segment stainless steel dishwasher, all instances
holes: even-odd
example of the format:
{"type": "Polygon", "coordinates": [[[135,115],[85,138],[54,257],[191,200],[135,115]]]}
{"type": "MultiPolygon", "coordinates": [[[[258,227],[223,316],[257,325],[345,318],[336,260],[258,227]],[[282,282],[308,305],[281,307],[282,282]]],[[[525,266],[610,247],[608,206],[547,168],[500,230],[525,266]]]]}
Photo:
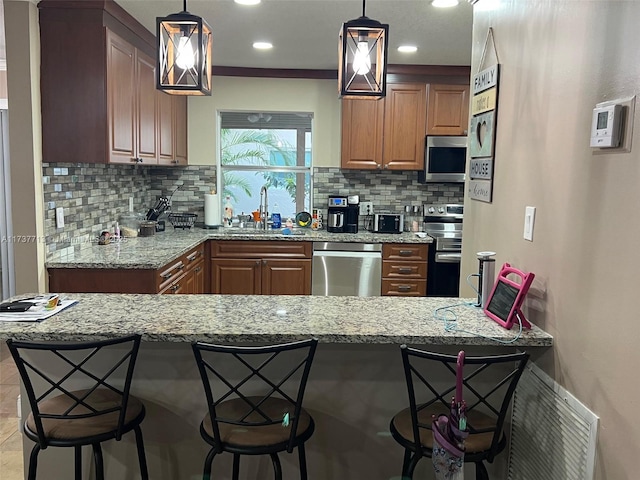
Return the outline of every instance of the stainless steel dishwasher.
{"type": "Polygon", "coordinates": [[[381,296],[382,244],[327,242],[313,242],[312,288],[312,295],[333,296],[381,296]]]}

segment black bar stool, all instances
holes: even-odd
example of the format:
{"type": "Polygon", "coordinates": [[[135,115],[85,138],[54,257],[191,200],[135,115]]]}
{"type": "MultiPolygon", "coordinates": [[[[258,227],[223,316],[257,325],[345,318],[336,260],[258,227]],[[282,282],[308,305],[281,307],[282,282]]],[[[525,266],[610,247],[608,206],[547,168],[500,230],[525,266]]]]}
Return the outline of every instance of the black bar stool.
{"type": "Polygon", "coordinates": [[[213,345],[199,342],[191,344],[203,383],[209,411],[200,425],[200,435],[212,447],[205,460],[203,480],[211,479],[212,463],[216,455],[225,452],[233,453],[233,480],[239,479],[240,455],[271,455],[276,480],[281,480],[282,474],[278,452],[292,453],[294,449],[298,450],[300,474],[302,480],[307,478],[305,443],[314,433],[314,420],[302,406],[304,392],[317,344],[316,338],[287,344],[253,347],[244,347],[213,345]]]}
{"type": "Polygon", "coordinates": [[[49,447],[73,447],[75,451],[75,480],[82,480],[82,446],[92,445],[97,480],[104,480],[103,461],[101,443],[111,439],[120,440],[124,434],[134,430],[142,479],[149,479],[140,424],[145,416],[145,407],[139,399],[129,394],[131,382],[140,342],[140,334],[111,340],[67,344],[27,342],[6,340],[21,377],[32,410],[24,423],[24,432],[27,437],[36,442],[30,454],[28,480],[36,480],[38,452],[49,447]],[[63,372],[55,375],[47,373],[52,370],[63,372]]]}
{"type": "MultiPolygon", "coordinates": [[[[483,461],[492,462],[497,455],[505,449],[507,442],[503,428],[512,397],[529,357],[526,352],[493,356],[465,357],[463,387],[469,433],[465,441],[464,462],[476,463],[476,480],[489,480],[488,473],[483,461]]],[[[456,382],[456,368],[457,356],[428,352],[402,345],[401,350],[410,406],[396,414],[391,421],[390,430],[393,437],[405,450],[402,471],[402,478],[412,479],[415,467],[421,458],[432,456],[433,441],[432,422],[433,416],[449,413],[456,382]],[[442,388],[439,381],[448,376],[452,379],[442,388]]]]}

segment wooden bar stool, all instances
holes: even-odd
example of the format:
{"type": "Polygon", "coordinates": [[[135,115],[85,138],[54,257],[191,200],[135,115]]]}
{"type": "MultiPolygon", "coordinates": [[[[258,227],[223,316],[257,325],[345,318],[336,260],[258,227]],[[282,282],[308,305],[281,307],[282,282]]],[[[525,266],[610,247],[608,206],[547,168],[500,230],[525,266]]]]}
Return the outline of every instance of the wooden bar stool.
{"type": "MultiPolygon", "coordinates": [[[[464,462],[473,462],[476,467],[476,480],[488,480],[489,476],[483,461],[492,462],[497,455],[505,449],[507,440],[503,429],[512,397],[529,357],[526,352],[511,354],[464,358],[463,388],[469,434],[465,441],[464,462]]],[[[416,465],[421,458],[432,456],[433,442],[432,421],[434,415],[447,414],[450,410],[456,382],[456,368],[457,356],[428,352],[402,345],[401,350],[410,406],[396,414],[391,421],[390,430],[393,437],[405,450],[401,478],[411,479],[416,465]],[[452,380],[442,387],[439,382],[448,377],[452,380]]]]}
{"type": "Polygon", "coordinates": [[[82,480],[82,446],[92,445],[97,480],[104,480],[103,461],[101,443],[113,439],[119,441],[123,435],[133,430],[135,435],[142,480],[148,479],[148,475],[143,440],[140,425],[145,416],[145,407],[139,399],[129,394],[131,382],[140,342],[140,334],[111,340],[70,344],[41,343],[7,340],[7,344],[14,359],[27,395],[31,411],[24,423],[24,433],[30,439],[36,442],[30,454],[28,480],[36,480],[38,452],[49,447],[73,447],[75,451],[75,480],[82,480]]]}
{"type": "Polygon", "coordinates": [[[255,347],[244,347],[213,345],[199,342],[191,344],[203,383],[209,411],[200,425],[200,435],[212,447],[205,460],[203,479],[210,480],[214,456],[224,452],[233,453],[233,480],[239,479],[240,455],[270,455],[276,480],[281,480],[282,474],[278,452],[292,453],[294,449],[298,450],[300,476],[302,480],[307,478],[305,443],[314,433],[314,420],[302,406],[304,392],[318,340],[311,339],[303,341],[285,344],[255,347]]]}

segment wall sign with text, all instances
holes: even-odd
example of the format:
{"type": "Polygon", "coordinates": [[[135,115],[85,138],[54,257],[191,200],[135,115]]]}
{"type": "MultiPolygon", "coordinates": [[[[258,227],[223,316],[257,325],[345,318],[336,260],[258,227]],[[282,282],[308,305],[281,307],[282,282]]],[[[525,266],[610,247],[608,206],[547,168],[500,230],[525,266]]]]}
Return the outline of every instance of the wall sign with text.
{"type": "Polygon", "coordinates": [[[474,75],[472,84],[473,94],[471,108],[471,114],[469,139],[470,167],[469,195],[471,199],[482,201],[490,203],[492,199],[496,127],[499,77],[499,64],[496,64],[474,75]]]}

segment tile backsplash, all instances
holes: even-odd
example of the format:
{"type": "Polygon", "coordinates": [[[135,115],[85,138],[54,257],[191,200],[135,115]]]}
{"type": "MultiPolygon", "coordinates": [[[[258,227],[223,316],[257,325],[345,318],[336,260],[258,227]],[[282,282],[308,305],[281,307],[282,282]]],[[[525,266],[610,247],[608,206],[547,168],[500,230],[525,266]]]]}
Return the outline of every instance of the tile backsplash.
{"type": "MultiPolygon", "coordinates": [[[[63,248],[79,249],[91,243],[103,229],[112,231],[118,216],[129,211],[129,199],[133,198],[134,211],[144,214],[162,195],[169,196],[175,191],[172,198],[172,211],[196,213],[200,222],[204,219],[204,194],[209,192],[216,183],[216,166],[162,167],[91,164],[43,164],[43,177],[45,228],[48,255],[63,248]],[[65,226],[60,229],[56,228],[56,207],[63,207],[65,226]]],[[[427,203],[463,203],[464,184],[420,184],[417,180],[417,172],[343,170],[336,167],[315,167],[313,173],[313,207],[326,210],[329,194],[360,194],[360,201],[372,201],[376,212],[401,213],[404,205],[421,205],[427,203]]]]}

